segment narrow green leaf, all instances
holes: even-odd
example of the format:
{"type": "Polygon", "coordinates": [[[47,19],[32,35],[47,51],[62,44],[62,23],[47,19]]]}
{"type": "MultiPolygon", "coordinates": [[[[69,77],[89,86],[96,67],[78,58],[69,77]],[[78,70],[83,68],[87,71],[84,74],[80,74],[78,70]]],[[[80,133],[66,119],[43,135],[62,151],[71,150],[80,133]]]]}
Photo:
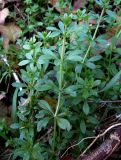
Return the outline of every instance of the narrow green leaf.
{"type": "Polygon", "coordinates": [[[20,82],[16,82],[12,83],[12,86],[18,88],[24,87],[22,86],[24,85],[20,82]]]}
{"type": "Polygon", "coordinates": [[[28,60],[24,60],[22,61],[17,65],[22,66],[23,66],[31,62],[28,60]]]}
{"type": "Polygon", "coordinates": [[[23,48],[27,50],[30,50],[31,49],[29,44],[25,44],[24,46],[23,44],[23,48]]]}
{"type": "Polygon", "coordinates": [[[83,105],[83,111],[87,116],[89,113],[89,111],[90,109],[88,104],[86,100],[83,105]]]}
{"type": "Polygon", "coordinates": [[[116,83],[120,77],[121,75],[121,70],[107,83],[106,86],[99,92],[105,91],[113,87],[116,83]]]}
{"type": "Polygon", "coordinates": [[[60,29],[62,32],[63,34],[64,32],[64,26],[63,22],[59,21],[58,25],[60,29]]]}
{"type": "Polygon", "coordinates": [[[78,62],[82,62],[82,57],[78,55],[72,55],[70,54],[66,59],[71,61],[78,62]]]}
{"type": "Polygon", "coordinates": [[[46,84],[42,85],[40,85],[36,84],[35,89],[38,91],[42,91],[40,92],[50,90],[53,88],[51,86],[46,84]]]}
{"type": "Polygon", "coordinates": [[[95,69],[96,67],[96,65],[94,63],[88,62],[87,61],[86,66],[91,69],[95,69]]]}
{"type": "Polygon", "coordinates": [[[52,32],[49,36],[51,38],[52,38],[56,37],[60,35],[60,32],[58,31],[54,31],[56,32],[52,32]]]}
{"type": "Polygon", "coordinates": [[[111,18],[115,19],[116,17],[116,16],[115,12],[114,12],[110,10],[106,10],[106,12],[111,18]]]}
{"type": "Polygon", "coordinates": [[[103,57],[99,55],[95,56],[94,56],[87,60],[90,62],[94,62],[99,60],[103,57]]]}
{"type": "Polygon", "coordinates": [[[47,30],[53,31],[57,31],[58,29],[56,27],[50,26],[51,27],[47,27],[47,30]]]}
{"type": "Polygon", "coordinates": [[[93,124],[98,124],[99,123],[97,119],[97,118],[90,116],[88,116],[88,121],[93,124]]]}
{"type": "Polygon", "coordinates": [[[42,49],[43,53],[48,56],[49,56],[53,59],[56,59],[57,57],[55,53],[54,53],[50,50],[46,48],[42,49]]]}
{"type": "Polygon", "coordinates": [[[18,90],[20,89],[15,89],[15,91],[13,95],[12,103],[12,107],[11,116],[13,121],[16,122],[16,120],[17,116],[16,118],[17,112],[16,114],[17,110],[17,104],[18,90]]]}
{"type": "Polygon", "coordinates": [[[14,123],[10,125],[10,128],[15,129],[19,129],[21,127],[19,123],[14,123]]]}
{"type": "Polygon", "coordinates": [[[101,81],[102,80],[95,80],[93,84],[93,87],[95,87],[99,85],[100,85],[101,81]]]}
{"type": "Polygon", "coordinates": [[[87,133],[86,132],[86,125],[84,120],[81,120],[80,124],[80,128],[83,134],[87,133]]]}

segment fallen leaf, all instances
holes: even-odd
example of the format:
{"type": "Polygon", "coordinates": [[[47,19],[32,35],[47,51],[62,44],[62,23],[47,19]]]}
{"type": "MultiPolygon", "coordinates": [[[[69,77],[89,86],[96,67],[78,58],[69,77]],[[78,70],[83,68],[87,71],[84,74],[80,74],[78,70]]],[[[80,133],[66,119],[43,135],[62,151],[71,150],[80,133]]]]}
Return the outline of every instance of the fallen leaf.
{"type": "Polygon", "coordinates": [[[0,25],[0,33],[2,34],[3,38],[3,45],[4,49],[8,49],[9,45],[9,42],[13,42],[14,43],[17,39],[18,38],[20,37],[20,33],[22,32],[20,28],[16,25],[13,23],[9,23],[5,25],[0,25]]]}
{"type": "Polygon", "coordinates": [[[73,7],[73,13],[77,13],[75,12],[83,6],[83,5],[87,3],[87,0],[74,0],[73,7]]]}
{"type": "Polygon", "coordinates": [[[0,10],[0,24],[4,24],[6,18],[9,14],[9,12],[8,8],[4,8],[1,12],[0,10]]]}

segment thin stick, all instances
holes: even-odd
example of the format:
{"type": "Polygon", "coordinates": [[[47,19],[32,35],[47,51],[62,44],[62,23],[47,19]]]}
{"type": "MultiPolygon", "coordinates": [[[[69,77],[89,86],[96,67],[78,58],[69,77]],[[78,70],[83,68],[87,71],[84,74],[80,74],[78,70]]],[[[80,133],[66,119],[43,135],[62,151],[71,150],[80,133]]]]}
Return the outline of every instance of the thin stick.
{"type": "Polygon", "coordinates": [[[108,132],[112,129],[118,126],[121,126],[121,123],[118,123],[113,125],[106,129],[104,132],[98,135],[99,136],[87,137],[82,139],[82,140],[77,143],[69,147],[62,155],[61,158],[66,154],[69,149],[74,148],[75,146],[77,146],[82,143],[84,140],[87,140],[87,139],[94,139],[90,145],[83,152],[80,156],[83,156],[87,151],[97,141],[97,139],[99,139],[100,137],[103,137],[108,132]],[[95,138],[95,139],[94,138],[95,138]]]}
{"type": "Polygon", "coordinates": [[[83,156],[87,151],[87,150],[91,148],[91,147],[97,140],[98,139],[101,137],[102,137],[108,132],[112,129],[118,126],[121,126],[121,123],[116,123],[118,124],[115,124],[106,129],[103,133],[99,134],[92,142],[83,152],[80,156],[83,156]]]}
{"type": "Polygon", "coordinates": [[[62,154],[61,158],[66,154],[68,150],[77,146],[83,142],[83,141],[89,139],[93,139],[97,137],[95,136],[91,137],[87,137],[82,139],[82,140],[75,144],[71,146],[62,154]]]}

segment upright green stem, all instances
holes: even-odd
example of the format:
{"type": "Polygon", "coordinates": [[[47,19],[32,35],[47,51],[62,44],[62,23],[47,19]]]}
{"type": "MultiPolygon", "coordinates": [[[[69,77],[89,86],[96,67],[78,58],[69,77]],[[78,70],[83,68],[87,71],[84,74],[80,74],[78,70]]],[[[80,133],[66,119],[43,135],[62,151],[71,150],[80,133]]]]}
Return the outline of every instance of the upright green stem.
{"type": "MultiPolygon", "coordinates": [[[[60,62],[60,73],[59,77],[60,75],[59,80],[59,89],[58,100],[56,110],[54,116],[54,133],[53,137],[54,135],[53,139],[54,137],[53,148],[53,152],[55,149],[55,144],[56,136],[56,132],[57,128],[56,130],[57,126],[57,115],[60,108],[61,102],[62,87],[63,83],[63,63],[65,51],[65,47],[66,37],[66,33],[63,35],[63,36],[62,51],[60,57],[61,57],[60,62]]],[[[66,32],[66,27],[65,26],[65,30],[66,32]]]]}
{"type": "Polygon", "coordinates": [[[61,95],[62,90],[63,76],[63,62],[65,50],[65,43],[66,37],[64,36],[63,40],[62,49],[61,58],[60,67],[60,71],[59,84],[59,88],[58,101],[55,113],[54,117],[55,116],[56,117],[58,113],[60,107],[61,95]]]}
{"type": "MultiPolygon", "coordinates": [[[[92,38],[92,41],[95,39],[98,29],[100,25],[101,20],[105,10],[103,7],[101,14],[96,28],[94,34],[92,38]]],[[[90,44],[83,59],[82,61],[82,65],[85,61],[85,60],[87,57],[90,51],[91,47],[91,42],[90,44]]]]}

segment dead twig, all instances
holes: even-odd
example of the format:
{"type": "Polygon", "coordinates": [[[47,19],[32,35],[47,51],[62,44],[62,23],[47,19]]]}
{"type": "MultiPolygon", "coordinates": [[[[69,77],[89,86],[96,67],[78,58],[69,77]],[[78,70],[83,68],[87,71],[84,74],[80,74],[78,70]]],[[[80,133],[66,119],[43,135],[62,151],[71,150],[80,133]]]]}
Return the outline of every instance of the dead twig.
{"type": "Polygon", "coordinates": [[[92,139],[94,139],[90,145],[86,148],[80,156],[83,156],[87,151],[88,150],[89,150],[94,143],[100,138],[104,136],[106,133],[107,135],[107,131],[108,132],[112,129],[116,127],[121,126],[121,123],[116,123],[118,124],[115,124],[106,129],[105,131],[97,136],[83,138],[82,140],[75,144],[71,146],[62,154],[61,158],[63,158],[63,157],[67,152],[69,149],[74,148],[74,147],[79,145],[80,144],[85,140],[92,139]]]}

